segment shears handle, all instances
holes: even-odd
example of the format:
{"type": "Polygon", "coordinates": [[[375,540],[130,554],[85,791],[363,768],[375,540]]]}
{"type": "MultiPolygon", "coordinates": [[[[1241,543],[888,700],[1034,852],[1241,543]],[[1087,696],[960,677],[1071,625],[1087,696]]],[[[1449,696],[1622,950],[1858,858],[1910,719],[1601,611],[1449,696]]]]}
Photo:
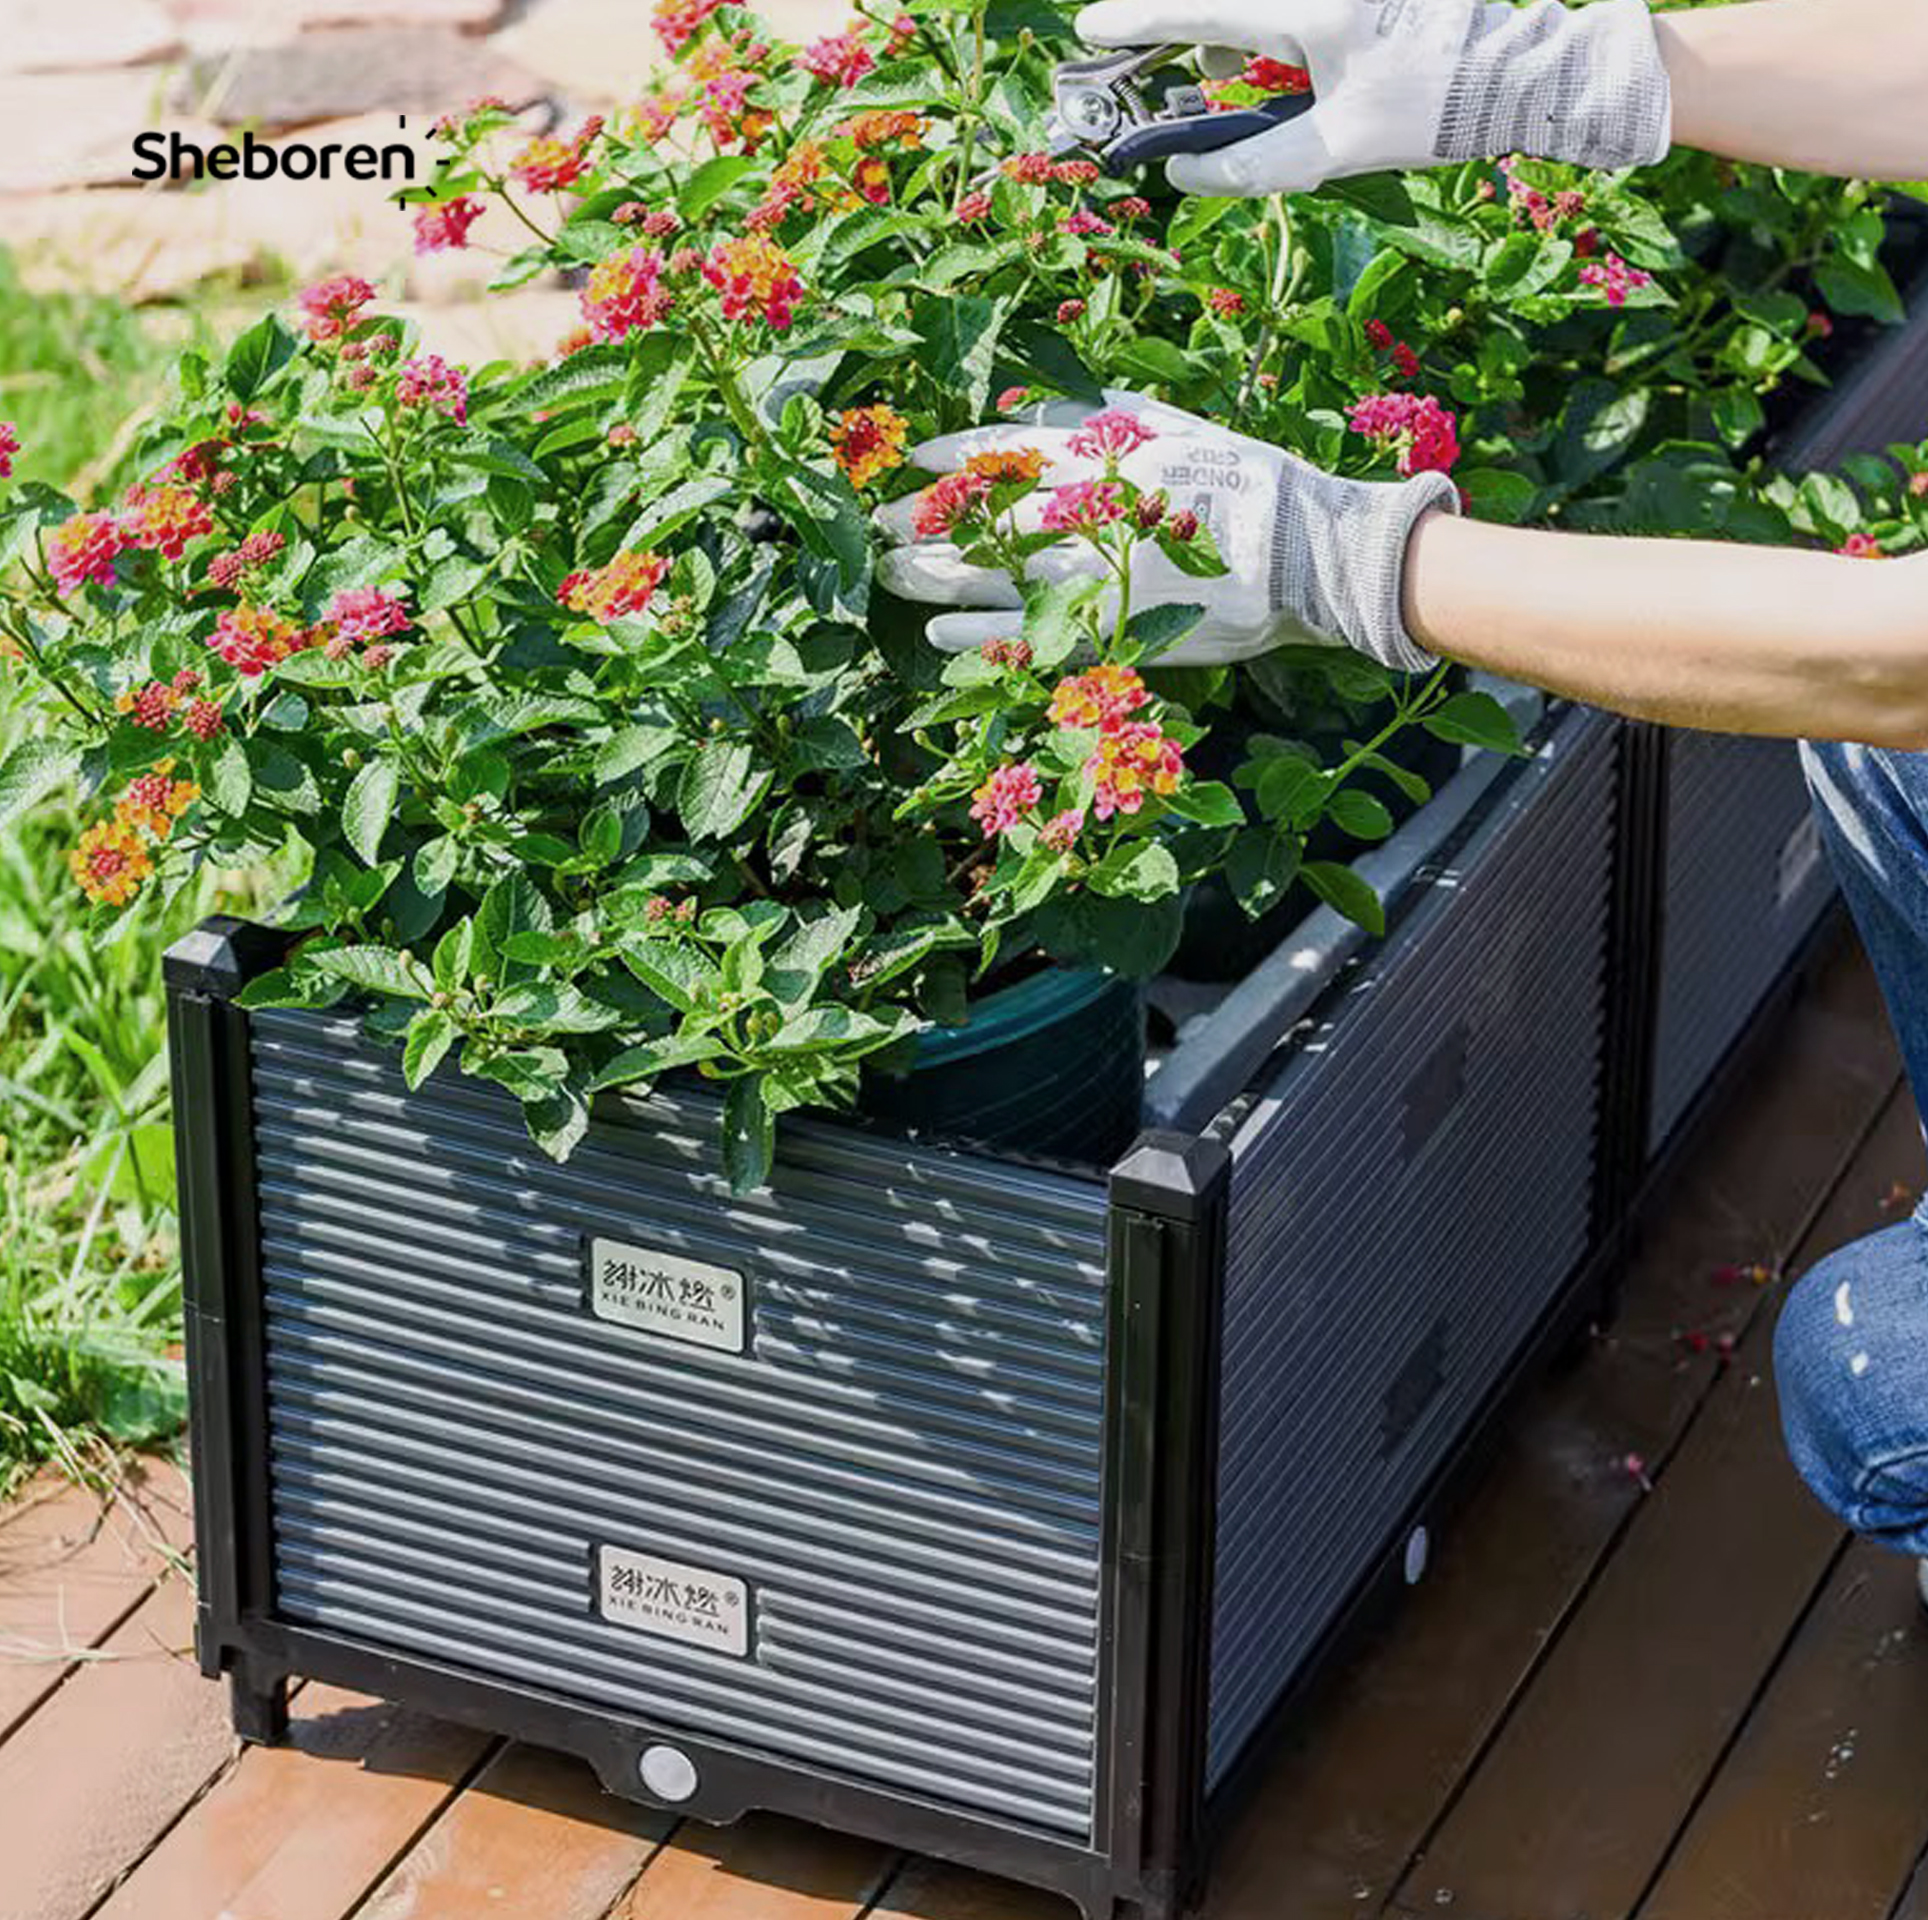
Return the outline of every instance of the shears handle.
{"type": "Polygon", "coordinates": [[[1299,117],[1315,104],[1313,94],[1280,95],[1255,107],[1208,113],[1137,127],[1122,135],[1105,149],[1106,170],[1116,176],[1131,173],[1153,161],[1177,154],[1200,154],[1218,151],[1299,117]]]}

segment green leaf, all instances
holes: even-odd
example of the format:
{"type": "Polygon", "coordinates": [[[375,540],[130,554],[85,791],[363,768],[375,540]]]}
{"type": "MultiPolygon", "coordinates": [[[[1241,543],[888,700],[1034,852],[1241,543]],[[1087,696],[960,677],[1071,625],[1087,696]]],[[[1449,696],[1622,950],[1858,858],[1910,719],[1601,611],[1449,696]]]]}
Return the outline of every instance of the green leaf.
{"type": "Polygon", "coordinates": [[[209,774],[209,795],[217,807],[231,817],[238,817],[246,811],[253,793],[253,774],[246,746],[239,737],[226,735],[216,753],[209,774]]]}
{"type": "Polygon", "coordinates": [[[716,1057],[728,1051],[720,1040],[707,1034],[675,1035],[626,1049],[604,1064],[587,1081],[588,1092],[652,1081],[666,1073],[716,1057]]]}
{"type": "Polygon", "coordinates": [[[597,750],[594,766],[595,778],[599,784],[613,783],[661,758],[680,743],[681,737],[675,728],[665,723],[642,722],[620,729],[597,750]]]}
{"type": "Polygon", "coordinates": [[[1526,475],[1512,470],[1493,468],[1476,468],[1457,476],[1467,498],[1468,512],[1476,519],[1504,524],[1519,524],[1529,516],[1539,493],[1537,485],[1526,475]]]}
{"type": "Polygon", "coordinates": [[[1384,934],[1385,925],[1383,904],[1370,885],[1350,867],[1332,862],[1310,862],[1300,868],[1300,876],[1318,897],[1333,907],[1345,917],[1375,936],[1384,934]]]}
{"type": "Polygon", "coordinates": [[[1379,799],[1359,788],[1346,787],[1333,794],[1327,804],[1327,816],[1353,838],[1370,841],[1382,840],[1393,831],[1394,821],[1389,811],[1379,799]]]}
{"type": "Polygon", "coordinates": [[[464,1070],[502,1086],[526,1103],[552,1098],[560,1091],[566,1070],[566,1063],[560,1051],[551,1047],[505,1051],[473,1064],[465,1057],[464,1070]]]}
{"type": "Polygon", "coordinates": [[[532,1140],[554,1161],[565,1162],[587,1132],[590,1118],[587,1102],[575,1086],[565,1083],[548,1096],[524,1100],[524,1119],[532,1140]]]}
{"type": "Polygon", "coordinates": [[[770,768],[758,768],[754,751],[747,743],[714,735],[686,762],[678,785],[677,810],[689,835],[696,840],[724,838],[741,826],[761,800],[773,777],[770,768]]]}
{"type": "Polygon", "coordinates": [[[1180,885],[1179,868],[1170,850],[1160,842],[1147,839],[1122,844],[1089,872],[1088,882],[1096,891],[1110,897],[1152,902],[1176,893],[1180,885]]]}
{"type": "Polygon", "coordinates": [[[1578,382],[1565,408],[1560,439],[1555,457],[1562,480],[1576,488],[1594,479],[1625,458],[1637,444],[1651,407],[1651,393],[1644,387],[1626,391],[1610,381],[1589,379],[1578,382]]]}
{"type": "Polygon", "coordinates": [[[460,843],[452,836],[444,835],[423,843],[416,848],[413,858],[412,869],[415,886],[426,898],[437,898],[445,892],[453,877],[460,858],[460,843]]]}
{"type": "Polygon", "coordinates": [[[446,931],[438,941],[432,958],[432,971],[437,988],[445,992],[453,992],[465,985],[470,976],[476,930],[474,920],[468,917],[446,931]]]}
{"type": "Polygon", "coordinates": [[[1714,396],[1712,410],[1716,428],[1727,445],[1734,448],[1743,447],[1766,427],[1766,416],[1761,401],[1752,390],[1742,387],[1727,387],[1714,396]]]}
{"type": "Polygon", "coordinates": [[[294,356],[296,345],[293,335],[279,316],[270,313],[241,335],[229,350],[224,369],[225,384],[238,402],[245,404],[294,356]]]}
{"type": "Polygon", "coordinates": [[[404,1048],[403,1067],[405,1082],[411,1091],[416,1090],[441,1062],[458,1035],[456,1024],[447,1013],[437,1009],[429,1009],[417,1015],[410,1023],[404,1048]]]}
{"type": "MultiPolygon", "coordinates": [[[[1088,636],[1086,624],[1080,617],[1084,609],[1095,603],[1102,590],[1102,581],[1067,579],[1040,585],[1028,581],[1024,588],[1026,604],[1022,625],[1023,637],[1031,648],[1033,666],[1042,673],[1061,665],[1088,636]]],[[[992,707],[1002,703],[993,690],[992,707]]]]}
{"type": "Polygon", "coordinates": [[[943,390],[958,396],[971,420],[979,419],[987,410],[998,343],[1011,305],[1008,299],[953,294],[927,298],[914,309],[913,324],[924,344],[923,368],[943,390]]]}
{"type": "Polygon", "coordinates": [[[366,763],[357,773],[342,804],[342,828],[348,842],[370,867],[379,861],[381,844],[395,809],[399,789],[399,769],[393,760],[380,756],[366,763]]]}
{"type": "Polygon", "coordinates": [[[55,740],[31,736],[20,741],[0,764],[0,829],[4,829],[48,795],[70,782],[79,770],[80,753],[55,740]]]}
{"type": "Polygon", "coordinates": [[[748,156],[733,154],[714,157],[695,169],[682,189],[679,198],[679,209],[686,223],[695,224],[746,174],[753,170],[755,164],[748,156]]]}
{"type": "Polygon", "coordinates": [[[1210,781],[1192,781],[1184,784],[1164,802],[1171,813],[1194,824],[1208,828],[1241,827],[1246,823],[1245,810],[1234,792],[1222,783],[1210,781]]]}
{"type": "Polygon", "coordinates": [[[1900,324],[1906,317],[1906,309],[1888,271],[1878,264],[1863,265],[1838,255],[1821,262],[1815,269],[1815,282],[1828,306],[1837,314],[1870,317],[1890,325],[1900,324]]]}
{"type": "MultiPolygon", "coordinates": [[[[1104,386],[1062,332],[1036,316],[1021,316],[1008,320],[998,339],[998,360],[1019,376],[1022,383],[1038,385],[1067,398],[1103,406],[1104,386]]],[[[1134,367],[1142,375],[1149,371],[1152,381],[1186,378],[1191,364],[1180,354],[1178,375],[1152,368],[1134,367]]],[[[1134,344],[1147,349],[1169,345],[1148,335],[1134,344]]]]}
{"type": "Polygon", "coordinates": [[[1439,739],[1509,754],[1522,752],[1518,730],[1508,710],[1492,695],[1476,692],[1462,692],[1451,697],[1436,711],[1426,716],[1422,724],[1439,739]]]}
{"type": "Polygon", "coordinates": [[[427,1000],[430,991],[423,979],[419,965],[401,952],[379,946],[365,945],[329,949],[304,956],[304,962],[354,986],[407,999],[427,1000]]]}
{"type": "Polygon", "coordinates": [[[718,985],[718,974],[708,961],[690,949],[667,942],[629,936],[618,943],[618,951],[625,965],[656,995],[678,1013],[688,1014],[697,1011],[702,999],[718,985]]]}
{"type": "Polygon", "coordinates": [[[1227,857],[1224,873],[1243,911],[1253,919],[1280,903],[1299,872],[1303,844],[1297,836],[1282,834],[1267,828],[1251,828],[1237,836],[1227,857]]]}
{"type": "Polygon", "coordinates": [[[1169,602],[1144,608],[1129,618],[1126,630],[1128,639],[1136,650],[1136,663],[1145,666],[1173,647],[1195,628],[1204,615],[1204,607],[1195,603],[1169,602]]]}
{"type": "Polygon", "coordinates": [[[760,1076],[747,1076],[730,1082],[722,1115],[722,1156],[724,1170],[733,1193],[746,1194],[767,1182],[774,1159],[775,1135],[774,1120],[760,1076]]]}

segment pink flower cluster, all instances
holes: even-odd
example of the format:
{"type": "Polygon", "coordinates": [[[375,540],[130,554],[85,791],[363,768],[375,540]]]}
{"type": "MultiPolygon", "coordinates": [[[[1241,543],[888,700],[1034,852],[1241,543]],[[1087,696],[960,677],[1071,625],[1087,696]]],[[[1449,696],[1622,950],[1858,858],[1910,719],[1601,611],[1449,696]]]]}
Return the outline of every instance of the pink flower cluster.
{"type": "Polygon", "coordinates": [[[443,250],[466,248],[469,229],[486,210],[485,204],[475,196],[464,194],[445,202],[430,203],[419,208],[414,218],[414,250],[418,256],[443,250]]]}
{"type": "Polygon", "coordinates": [[[371,645],[408,628],[411,618],[401,595],[377,587],[339,590],[333,597],[323,618],[345,648],[371,645]]]}
{"type": "Polygon", "coordinates": [[[973,510],[990,493],[992,482],[984,476],[968,472],[957,472],[942,476],[919,496],[913,514],[913,528],[919,538],[938,539],[948,534],[956,522],[973,510]]]}
{"type": "Polygon", "coordinates": [[[666,318],[675,303],[672,295],[662,283],[665,261],[660,251],[639,246],[609,257],[596,266],[580,294],[581,311],[592,335],[600,341],[619,341],[633,331],[651,328],[666,318]]]}
{"type": "Polygon", "coordinates": [[[1108,408],[1090,416],[1070,440],[1070,452],[1082,458],[1112,462],[1128,456],[1157,437],[1136,415],[1124,409],[1108,408]]]}
{"type": "Polygon", "coordinates": [[[1399,472],[1405,476],[1427,471],[1450,472],[1460,455],[1456,416],[1433,397],[1408,394],[1384,394],[1361,399],[1350,410],[1349,423],[1353,430],[1385,450],[1397,452],[1399,472]]]}
{"type": "Polygon", "coordinates": [[[1578,269],[1580,282],[1602,292],[1609,306],[1616,308],[1623,306],[1629,293],[1652,285],[1652,275],[1632,266],[1616,253],[1609,252],[1600,260],[1587,262],[1578,269]]]}
{"type": "Polygon", "coordinates": [[[179,561],[190,541],[214,531],[214,519],[208,507],[186,487],[164,486],[152,489],[138,486],[130,490],[130,508],[121,525],[128,544],[159,553],[168,561],[179,561]]]}
{"type": "Polygon", "coordinates": [[[1002,764],[975,792],[969,816],[982,827],[987,838],[1009,833],[1039,804],[1042,788],[1035,768],[1024,762],[1002,764]]]}
{"type": "Polygon", "coordinates": [[[131,543],[124,529],[111,513],[102,511],[76,514],[56,527],[45,542],[45,558],[56,587],[63,593],[73,592],[89,581],[108,587],[115,583],[115,558],[131,543]]]}
{"type": "Polygon", "coordinates": [[[298,297],[298,303],[307,317],[307,331],[310,339],[319,343],[338,339],[357,323],[361,308],[375,298],[376,290],[370,282],[360,276],[345,273],[328,277],[304,289],[298,297]]]}
{"type": "Polygon", "coordinates": [[[0,478],[12,477],[14,460],[21,450],[21,445],[16,428],[11,421],[0,421],[0,478]]]}
{"type": "Polygon", "coordinates": [[[875,58],[862,40],[859,27],[853,24],[853,28],[841,34],[823,37],[805,47],[797,56],[796,64],[821,82],[848,89],[853,87],[875,67],[875,58]]]}
{"type": "Polygon", "coordinates": [[[1126,508],[1122,493],[1115,481],[1077,481],[1055,489],[1044,506],[1041,524],[1045,530],[1060,532],[1091,532],[1125,518],[1126,508]]]}
{"type": "Polygon", "coordinates": [[[725,0],[658,0],[652,14],[652,26],[665,50],[672,55],[677,54],[723,4],[725,0]]]}
{"type": "Polygon", "coordinates": [[[458,424],[465,424],[467,416],[467,383],[463,372],[435,354],[426,354],[405,362],[398,371],[395,393],[397,404],[406,407],[420,407],[443,414],[458,424]]]}
{"type": "Polygon", "coordinates": [[[237,586],[245,574],[268,564],[284,550],[286,537],[278,531],[264,531],[248,535],[239,547],[216,554],[209,559],[206,572],[209,585],[229,591],[237,586]]]}

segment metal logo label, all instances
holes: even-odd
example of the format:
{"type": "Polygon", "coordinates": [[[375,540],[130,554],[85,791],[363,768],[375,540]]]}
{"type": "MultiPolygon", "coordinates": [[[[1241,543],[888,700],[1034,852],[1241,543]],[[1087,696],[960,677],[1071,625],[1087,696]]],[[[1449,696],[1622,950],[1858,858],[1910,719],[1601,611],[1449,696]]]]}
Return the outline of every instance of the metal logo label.
{"type": "Polygon", "coordinates": [[[740,1659],[750,1656],[750,1591],[742,1579],[601,1543],[596,1549],[596,1605],[603,1619],[637,1631],[740,1659]]]}
{"type": "Polygon", "coordinates": [[[686,1343],[739,1354],[744,1350],[747,1284],[742,1273],[664,1251],[598,1238],[590,1244],[588,1304],[595,1317],[686,1343]]]}

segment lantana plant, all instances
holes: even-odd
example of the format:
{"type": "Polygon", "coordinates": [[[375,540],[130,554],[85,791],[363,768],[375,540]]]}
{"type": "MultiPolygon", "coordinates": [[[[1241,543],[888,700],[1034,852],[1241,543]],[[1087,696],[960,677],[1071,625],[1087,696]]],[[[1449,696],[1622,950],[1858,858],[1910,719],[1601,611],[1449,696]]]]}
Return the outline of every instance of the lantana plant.
{"type": "MultiPolygon", "coordinates": [[[[1759,449],[1780,386],[1819,376],[1809,353],[1836,316],[1895,316],[1878,194],[1684,157],[1635,182],[1532,162],[1348,182],[1294,202],[1186,201],[1039,149],[1051,62],[1070,51],[1053,10],[927,0],[792,49],[717,0],[658,0],[653,29],[671,63],[625,112],[531,138],[500,101],[450,113],[436,181],[406,197],[418,249],[504,248],[497,285],[559,275],[576,288],[581,325],[538,367],[450,365],[357,274],[333,275],[244,333],[219,366],[190,353],[137,449],[141,479],[121,500],[87,507],[36,483],[0,492],[0,635],[44,691],[47,726],[0,767],[0,821],[77,779],[98,810],[71,856],[75,879],[106,916],[170,894],[200,864],[288,866],[290,957],[248,1000],[311,1007],[371,997],[415,1084],[448,1060],[513,1092],[548,1150],[567,1153],[597,1091],[691,1070],[722,1090],[726,1165],[739,1186],[764,1177],[780,1112],[850,1103],[865,1070],[901,1067],[921,1027],[967,1020],[971,994],[1040,958],[1148,975],[1170,959],[1192,884],[1222,874],[1254,914],[1304,885],[1371,926],[1379,904],[1345,864],[1304,858],[1314,828],[1377,838],[1393,819],[1368,782],[1424,799],[1399,740],[1414,725],[1458,744],[1511,745],[1501,709],[1440,673],[1408,682],[1337,649],[1301,649],[1285,672],[1374,717],[1336,747],[1249,728],[1229,782],[1197,774],[1198,744],[1242,702],[1239,672],[1163,665],[1198,609],[1130,604],[1130,552],[1145,541],[1199,578],[1222,566],[1193,508],[1123,479],[1116,458],[1152,429],[1106,390],[1143,389],[1355,475],[1452,471],[1473,513],[1900,546],[1923,531],[1918,451],[1886,507],[1837,482],[1771,486],[1759,449]],[[1095,549],[1090,585],[1030,583],[1011,635],[948,661],[874,584],[876,509],[915,496],[914,521],[1015,575],[1048,542],[1095,549]],[[1042,452],[1006,454],[936,480],[911,464],[926,437],[1066,398],[1102,409],[1085,427],[1102,476],[1057,486],[1042,452]]],[[[1216,89],[1228,106],[1305,81],[1258,66],[1216,89]]],[[[21,449],[0,423],[0,478],[21,449]]]]}

